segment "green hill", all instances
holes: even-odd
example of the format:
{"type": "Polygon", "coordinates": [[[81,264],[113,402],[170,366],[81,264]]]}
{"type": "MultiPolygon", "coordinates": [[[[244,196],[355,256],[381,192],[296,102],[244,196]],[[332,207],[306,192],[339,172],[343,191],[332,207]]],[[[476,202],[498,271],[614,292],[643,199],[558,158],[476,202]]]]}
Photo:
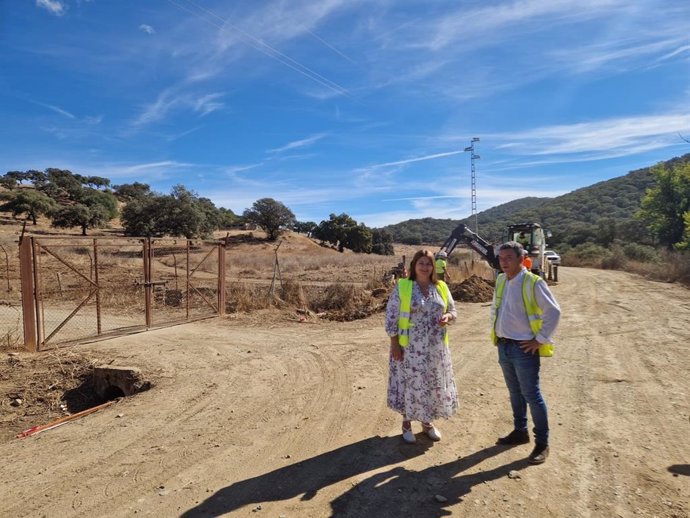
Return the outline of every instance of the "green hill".
{"type": "MultiPolygon", "coordinates": [[[[554,198],[540,198],[532,197],[515,200],[492,208],[477,214],[479,233],[482,237],[492,242],[503,240],[503,231],[509,223],[538,222],[553,234],[549,241],[551,246],[574,245],[594,239],[602,232],[613,233],[618,239],[646,241],[646,233],[633,217],[638,210],[646,189],[653,185],[654,179],[648,166],[616,178],[591,185],[554,198]]],[[[461,220],[427,218],[409,220],[382,228],[392,234],[394,241],[412,244],[441,245],[459,223],[466,223],[472,230],[475,226],[474,219],[469,217],[461,220]]],[[[690,162],[690,153],[662,163],[671,166],[677,162],[690,162]]]]}

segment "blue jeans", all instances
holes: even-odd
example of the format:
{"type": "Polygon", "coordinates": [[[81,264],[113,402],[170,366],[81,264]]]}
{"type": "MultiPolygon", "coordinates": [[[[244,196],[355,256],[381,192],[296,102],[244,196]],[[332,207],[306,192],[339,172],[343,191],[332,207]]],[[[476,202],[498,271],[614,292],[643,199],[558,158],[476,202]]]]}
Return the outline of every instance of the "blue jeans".
{"type": "Polygon", "coordinates": [[[534,425],[535,441],[540,444],[548,444],[549,429],[546,404],[541,394],[539,381],[540,361],[539,355],[524,352],[517,341],[501,339],[498,346],[499,361],[510,396],[510,400],[514,419],[514,429],[527,432],[527,406],[528,404],[534,425]]]}

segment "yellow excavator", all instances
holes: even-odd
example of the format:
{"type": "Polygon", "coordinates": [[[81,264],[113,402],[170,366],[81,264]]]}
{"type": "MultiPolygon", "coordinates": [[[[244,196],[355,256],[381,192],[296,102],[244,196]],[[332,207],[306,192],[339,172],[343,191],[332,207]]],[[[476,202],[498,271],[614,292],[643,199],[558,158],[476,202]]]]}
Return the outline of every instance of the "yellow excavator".
{"type": "MultiPolygon", "coordinates": [[[[549,265],[545,255],[546,239],[547,235],[539,223],[523,223],[509,225],[503,241],[516,241],[521,243],[532,259],[532,272],[546,278],[549,265]]],[[[458,244],[464,244],[476,252],[495,270],[500,270],[500,265],[498,259],[497,247],[469,229],[465,224],[460,224],[454,229],[449,237],[441,247],[439,251],[444,251],[449,256],[458,244]]]]}

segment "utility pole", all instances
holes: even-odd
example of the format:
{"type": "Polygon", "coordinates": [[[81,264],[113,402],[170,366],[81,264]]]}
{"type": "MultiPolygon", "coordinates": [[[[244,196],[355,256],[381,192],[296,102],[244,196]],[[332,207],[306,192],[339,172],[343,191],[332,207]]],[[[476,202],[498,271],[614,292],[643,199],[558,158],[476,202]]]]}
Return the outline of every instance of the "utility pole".
{"type": "Polygon", "coordinates": [[[471,204],[472,214],[474,218],[475,226],[474,232],[478,234],[477,200],[476,202],[476,177],[475,160],[481,159],[479,155],[475,154],[475,149],[474,147],[475,143],[481,140],[477,137],[472,137],[470,145],[463,150],[466,152],[470,152],[471,160],[471,204]]]}

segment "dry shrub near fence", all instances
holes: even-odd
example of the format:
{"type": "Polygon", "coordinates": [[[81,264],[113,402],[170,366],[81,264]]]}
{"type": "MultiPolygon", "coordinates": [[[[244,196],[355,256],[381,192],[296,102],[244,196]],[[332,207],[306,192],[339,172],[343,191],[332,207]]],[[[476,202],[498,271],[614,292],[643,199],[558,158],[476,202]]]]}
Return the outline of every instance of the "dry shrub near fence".
{"type": "Polygon", "coordinates": [[[300,282],[290,280],[286,280],[282,282],[282,286],[280,292],[280,298],[287,304],[301,309],[307,307],[307,298],[300,282]]]}
{"type": "Polygon", "coordinates": [[[23,329],[21,308],[18,306],[8,306],[3,308],[3,317],[0,322],[0,348],[15,349],[23,347],[23,329]]]}
{"type": "Polygon", "coordinates": [[[369,300],[369,293],[365,290],[357,286],[350,284],[335,283],[330,285],[325,288],[319,297],[312,301],[310,301],[310,305],[313,310],[317,312],[332,311],[352,311],[367,304],[369,300]]]}
{"type": "Polygon", "coordinates": [[[230,313],[241,312],[247,312],[260,309],[265,309],[271,306],[270,300],[267,294],[265,287],[257,285],[251,285],[239,282],[232,282],[227,284],[226,289],[226,311],[230,313]]]}

